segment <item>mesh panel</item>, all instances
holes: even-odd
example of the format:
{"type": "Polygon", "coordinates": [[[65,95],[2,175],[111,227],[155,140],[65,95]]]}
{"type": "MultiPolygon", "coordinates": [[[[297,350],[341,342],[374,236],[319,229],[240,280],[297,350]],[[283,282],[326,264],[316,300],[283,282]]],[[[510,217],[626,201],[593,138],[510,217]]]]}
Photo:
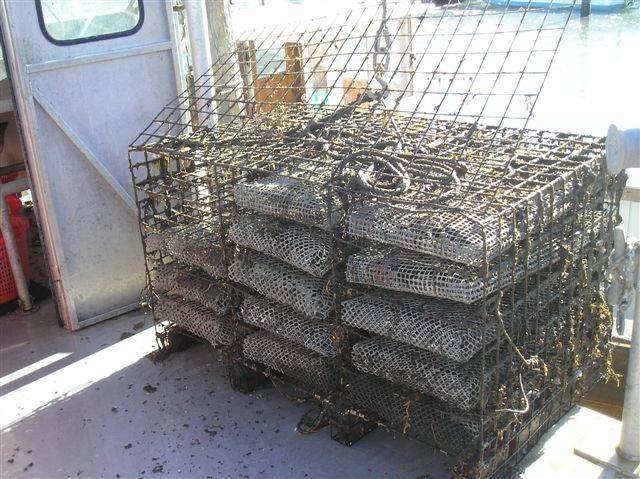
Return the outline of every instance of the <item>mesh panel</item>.
{"type": "Polygon", "coordinates": [[[232,303],[229,294],[214,283],[206,280],[193,274],[188,269],[175,262],[173,263],[159,265],[156,270],[155,286],[158,291],[166,291],[194,302],[201,304],[219,315],[223,315],[229,312],[232,303]]]}
{"type": "MultiPolygon", "coordinates": [[[[327,213],[327,202],[321,193],[321,189],[293,178],[277,176],[272,176],[249,183],[242,183],[235,186],[234,197],[239,206],[258,212],[294,221],[328,230],[336,225],[342,217],[342,212],[334,206],[330,219],[327,213]]],[[[338,204],[337,198],[333,204],[338,204]]]]}
{"type": "MultiPolygon", "coordinates": [[[[481,269],[439,258],[397,248],[370,248],[354,254],[349,257],[347,265],[347,281],[370,285],[392,290],[407,292],[471,304],[484,298],[485,294],[492,294],[516,281],[522,280],[526,274],[530,275],[559,260],[566,249],[561,231],[555,231],[551,238],[533,239],[531,244],[536,245],[529,251],[525,249],[518,249],[512,256],[489,263],[486,290],[481,269]]],[[[579,250],[589,241],[587,230],[583,231],[576,231],[570,240],[572,249],[579,250]]],[[[597,228],[600,224],[600,214],[594,214],[588,223],[595,223],[593,236],[597,236],[597,228]]]]}
{"type": "Polygon", "coordinates": [[[409,396],[392,383],[381,379],[365,375],[353,377],[347,384],[347,398],[360,408],[373,411],[377,415],[391,428],[405,433],[420,440],[428,443],[450,453],[459,453],[462,446],[470,448],[478,440],[480,425],[479,416],[454,410],[433,398],[422,396],[416,393],[409,396]]]}
{"type": "Polygon", "coordinates": [[[329,237],[317,230],[292,223],[285,223],[266,217],[252,215],[239,217],[229,230],[229,238],[237,244],[279,259],[300,269],[314,276],[323,277],[331,268],[332,264],[330,256],[331,244],[329,237]]]}
{"type": "Polygon", "coordinates": [[[218,238],[212,229],[198,225],[190,225],[185,227],[179,226],[173,227],[151,234],[147,238],[147,249],[151,251],[158,250],[170,255],[175,259],[194,267],[200,268],[211,276],[216,278],[225,276],[226,272],[218,238]]]}
{"type": "Polygon", "coordinates": [[[247,336],[243,341],[243,355],[245,359],[265,365],[299,382],[306,387],[319,392],[330,392],[336,388],[338,384],[337,374],[326,358],[313,352],[290,341],[264,332],[260,332],[247,336]]]}
{"type": "Polygon", "coordinates": [[[241,307],[241,315],[244,322],[263,329],[290,340],[327,357],[336,357],[340,352],[339,340],[344,335],[337,326],[322,322],[317,322],[301,317],[294,311],[287,307],[256,298],[248,295],[243,301],[241,307]]]}
{"type": "MultiPolygon", "coordinates": [[[[458,362],[467,362],[482,349],[484,329],[484,344],[489,344],[497,338],[498,331],[494,317],[488,316],[485,324],[482,315],[483,305],[468,305],[451,301],[410,297],[386,293],[377,295],[365,294],[342,303],[342,323],[375,333],[436,353],[458,362]]],[[[522,324],[525,320],[534,321],[533,311],[537,311],[539,315],[547,312],[545,306],[557,296],[556,280],[544,280],[539,287],[530,288],[526,294],[520,286],[514,299],[509,296],[502,299],[500,309],[505,325],[509,328],[513,323],[522,324]]]]}
{"type": "Polygon", "coordinates": [[[424,350],[382,337],[375,337],[357,343],[353,346],[352,359],[354,366],[361,371],[395,382],[424,393],[432,395],[454,406],[464,410],[469,410],[478,405],[479,401],[481,368],[479,364],[474,362],[462,365],[424,350]]]}
{"type": "Polygon", "coordinates": [[[326,283],[320,279],[307,275],[292,267],[272,258],[251,252],[243,256],[236,256],[229,269],[229,275],[232,280],[254,289],[269,299],[288,305],[298,312],[308,317],[323,320],[327,319],[333,304],[332,299],[326,292],[326,283]]]}
{"type": "Polygon", "coordinates": [[[229,319],[225,317],[221,317],[212,311],[199,304],[165,297],[160,297],[154,307],[154,313],[156,321],[169,321],[183,328],[193,334],[208,341],[213,345],[229,345],[233,343],[235,338],[235,333],[233,325],[229,319]]]}

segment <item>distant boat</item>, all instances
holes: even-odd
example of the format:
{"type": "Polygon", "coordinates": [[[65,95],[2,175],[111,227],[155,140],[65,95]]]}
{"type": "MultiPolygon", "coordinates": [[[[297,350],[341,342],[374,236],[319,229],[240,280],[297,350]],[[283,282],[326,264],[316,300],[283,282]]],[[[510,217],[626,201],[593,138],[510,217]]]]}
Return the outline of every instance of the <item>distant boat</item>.
{"type": "MultiPolygon", "coordinates": [[[[538,8],[556,7],[557,8],[569,7],[572,5],[578,10],[581,6],[581,1],[578,0],[574,3],[568,0],[555,0],[551,1],[535,0],[530,1],[524,0],[484,0],[491,5],[500,6],[507,6],[515,8],[527,7],[538,8]]],[[[591,12],[604,12],[617,11],[629,7],[634,4],[633,0],[591,0],[591,12]]]]}

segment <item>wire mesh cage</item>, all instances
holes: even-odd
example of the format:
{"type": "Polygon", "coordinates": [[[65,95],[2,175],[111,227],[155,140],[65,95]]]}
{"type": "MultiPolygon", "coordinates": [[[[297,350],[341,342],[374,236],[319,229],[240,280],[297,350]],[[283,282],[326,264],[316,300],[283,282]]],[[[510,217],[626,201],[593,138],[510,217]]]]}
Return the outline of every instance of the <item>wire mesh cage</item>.
{"type": "MultiPolygon", "coordinates": [[[[244,298],[241,308],[229,302],[233,317],[259,331],[243,339],[238,360],[261,365],[325,395],[327,402],[337,397],[370,419],[445,449],[459,460],[464,475],[488,477],[515,460],[581,393],[607,370],[610,316],[601,291],[625,176],[610,176],[604,164],[604,138],[526,129],[573,10],[573,5],[492,6],[488,3],[465,1],[440,5],[384,0],[357,6],[341,15],[248,31],[192,87],[164,108],[130,147],[130,161],[151,290],[171,289],[163,278],[169,261],[184,263],[244,298]],[[407,427],[406,398],[420,397],[407,427]]],[[[178,313],[178,306],[156,299],[163,317],[178,313]]],[[[192,300],[197,298],[183,287],[174,293],[192,300]]]]}

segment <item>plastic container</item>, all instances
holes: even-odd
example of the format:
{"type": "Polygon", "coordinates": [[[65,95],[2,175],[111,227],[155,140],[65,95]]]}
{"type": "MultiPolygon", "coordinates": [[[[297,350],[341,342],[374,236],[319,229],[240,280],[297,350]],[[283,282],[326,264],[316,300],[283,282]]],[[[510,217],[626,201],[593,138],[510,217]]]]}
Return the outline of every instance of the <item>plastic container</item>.
{"type": "MultiPolygon", "coordinates": [[[[4,237],[0,236],[0,305],[18,298],[18,293],[15,284],[15,282],[4,241],[4,237]]],[[[28,237],[29,219],[19,216],[11,216],[10,218],[24,273],[27,283],[29,280],[29,266],[28,243],[28,237]]]]}

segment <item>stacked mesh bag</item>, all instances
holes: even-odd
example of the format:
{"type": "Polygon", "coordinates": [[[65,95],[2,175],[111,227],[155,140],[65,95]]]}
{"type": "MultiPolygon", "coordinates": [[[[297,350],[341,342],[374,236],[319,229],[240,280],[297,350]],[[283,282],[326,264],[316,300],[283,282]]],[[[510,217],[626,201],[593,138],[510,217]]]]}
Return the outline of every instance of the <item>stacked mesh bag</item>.
{"type": "Polygon", "coordinates": [[[227,274],[221,250],[217,228],[206,222],[194,222],[155,229],[146,236],[147,253],[155,265],[154,276],[152,284],[154,297],[152,302],[156,321],[171,324],[216,346],[229,346],[234,342],[236,335],[231,315],[233,305],[232,294],[219,282],[227,274]]]}
{"type": "Polygon", "coordinates": [[[331,240],[328,231],[314,227],[323,223],[299,208],[308,190],[296,188],[296,183],[283,178],[262,180],[237,184],[233,195],[240,211],[229,229],[229,240],[239,247],[229,269],[230,279],[244,288],[245,292],[240,308],[240,320],[255,328],[256,332],[245,337],[242,344],[242,354],[244,358],[267,372],[281,375],[308,391],[325,395],[337,389],[338,376],[332,362],[341,352],[342,331],[334,322],[334,301],[330,291],[330,273],[332,269],[331,240]]]}
{"type": "Polygon", "coordinates": [[[355,201],[346,218],[346,232],[365,246],[347,259],[346,281],[364,288],[364,292],[342,303],[342,323],[369,336],[353,344],[350,357],[354,368],[368,376],[354,378],[347,386],[347,395],[356,405],[376,413],[388,425],[433,444],[460,459],[474,457],[474,474],[497,467],[482,455],[515,437],[534,400],[541,404],[555,394],[563,392],[572,377],[594,370],[597,378],[604,364],[567,361],[564,351],[570,350],[578,357],[602,357],[606,349],[601,317],[591,322],[583,320],[596,304],[601,304],[602,271],[615,222],[618,188],[604,170],[601,151],[574,164],[574,170],[549,184],[540,183],[525,200],[504,214],[479,198],[475,209],[466,200],[467,208],[450,208],[445,200],[428,212],[417,211],[393,201],[355,201]]]}

